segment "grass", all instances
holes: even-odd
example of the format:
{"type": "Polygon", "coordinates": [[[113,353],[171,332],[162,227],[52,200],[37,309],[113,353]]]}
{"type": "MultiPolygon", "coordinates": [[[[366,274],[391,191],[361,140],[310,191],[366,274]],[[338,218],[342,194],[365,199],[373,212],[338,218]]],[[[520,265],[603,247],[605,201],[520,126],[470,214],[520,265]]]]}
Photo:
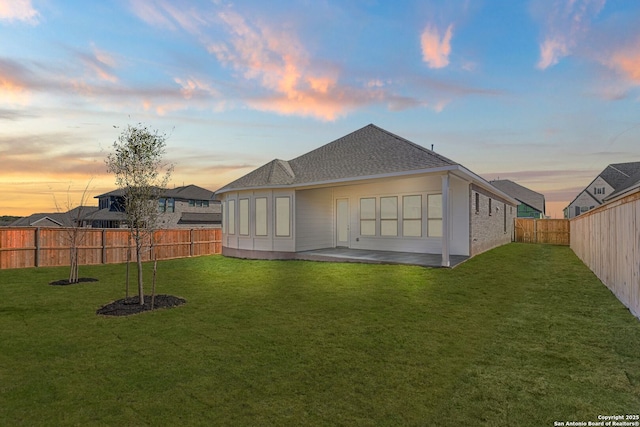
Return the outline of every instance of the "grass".
{"type": "Polygon", "coordinates": [[[597,415],[638,413],[640,406],[640,324],[566,247],[511,244],[474,258],[453,270],[400,266],[237,260],[215,256],[159,262],[158,292],[184,297],[187,305],[118,319],[96,316],[96,308],[123,296],[124,265],[81,267],[80,276],[98,278],[100,282],[61,287],[47,286],[48,282],[66,277],[67,268],[0,270],[0,425],[438,425],[553,425],[554,421],[597,421],[597,415]]]}

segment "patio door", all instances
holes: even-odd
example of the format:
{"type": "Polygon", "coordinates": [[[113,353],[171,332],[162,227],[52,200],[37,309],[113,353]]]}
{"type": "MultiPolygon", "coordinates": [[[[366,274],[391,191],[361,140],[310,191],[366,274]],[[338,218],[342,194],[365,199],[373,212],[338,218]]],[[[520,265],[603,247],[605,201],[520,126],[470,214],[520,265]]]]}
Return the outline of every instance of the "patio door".
{"type": "Polygon", "coordinates": [[[349,247],[349,204],[348,199],[336,199],[336,247],[349,247]]]}

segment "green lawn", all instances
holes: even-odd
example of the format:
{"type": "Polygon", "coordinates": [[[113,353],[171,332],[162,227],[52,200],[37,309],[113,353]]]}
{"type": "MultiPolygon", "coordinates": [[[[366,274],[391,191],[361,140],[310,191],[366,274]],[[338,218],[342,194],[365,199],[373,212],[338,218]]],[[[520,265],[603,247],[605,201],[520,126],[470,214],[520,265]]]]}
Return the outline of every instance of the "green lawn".
{"type": "Polygon", "coordinates": [[[66,278],[67,268],[0,270],[0,425],[335,425],[552,426],[555,421],[597,421],[598,415],[640,413],[640,324],[566,247],[511,244],[471,259],[454,270],[399,266],[321,263],[294,261],[245,261],[214,256],[159,262],[158,292],[184,297],[187,305],[123,318],[98,317],[94,312],[102,305],[124,296],[124,265],[81,267],[80,276],[99,278],[99,282],[62,287],[48,286],[49,281],[66,278]]]}

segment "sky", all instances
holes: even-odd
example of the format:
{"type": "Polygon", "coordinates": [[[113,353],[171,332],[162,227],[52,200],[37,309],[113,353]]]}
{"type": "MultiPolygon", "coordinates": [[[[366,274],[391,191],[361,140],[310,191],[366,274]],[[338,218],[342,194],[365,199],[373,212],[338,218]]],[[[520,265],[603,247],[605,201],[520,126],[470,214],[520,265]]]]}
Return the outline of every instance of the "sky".
{"type": "Polygon", "coordinates": [[[170,186],[195,184],[213,191],[275,158],[289,160],[372,123],[452,159],[486,179],[509,179],[545,195],[548,215],[561,219],[562,209],[610,163],[640,161],[640,2],[633,0],[485,0],[413,1],[359,0],[183,1],[161,0],[0,0],[0,215],[26,215],[78,206],[84,193],[87,204],[98,204],[92,197],[115,189],[115,178],[106,171],[105,159],[125,127],[142,123],[167,135],[166,160],[175,165],[170,186]]]}

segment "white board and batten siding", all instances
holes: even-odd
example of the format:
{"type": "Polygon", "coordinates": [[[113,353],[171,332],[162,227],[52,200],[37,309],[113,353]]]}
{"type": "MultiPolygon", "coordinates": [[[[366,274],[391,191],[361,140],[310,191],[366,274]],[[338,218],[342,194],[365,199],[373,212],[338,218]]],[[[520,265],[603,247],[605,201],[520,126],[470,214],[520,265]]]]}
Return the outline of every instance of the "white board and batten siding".
{"type": "MultiPolygon", "coordinates": [[[[396,251],[420,253],[440,253],[442,249],[442,237],[428,237],[428,196],[442,194],[442,180],[440,175],[426,175],[415,177],[387,179],[366,183],[333,187],[332,201],[329,206],[333,213],[328,217],[331,221],[316,229],[320,232],[326,232],[331,225],[329,236],[332,240],[331,246],[336,246],[335,218],[336,214],[336,201],[346,199],[348,203],[349,221],[348,236],[349,248],[356,249],[396,251]],[[403,196],[421,196],[422,207],[419,236],[411,237],[403,235],[403,196]],[[383,236],[381,220],[381,197],[397,197],[398,212],[397,217],[397,236],[383,236]],[[375,198],[375,236],[361,235],[361,211],[360,207],[361,199],[375,198]]],[[[469,184],[460,179],[452,177],[450,185],[450,211],[452,215],[450,232],[451,238],[451,254],[460,255],[469,255],[469,184]]],[[[326,212],[321,212],[327,219],[326,212]]],[[[299,226],[298,233],[302,232],[299,226]]],[[[317,234],[316,239],[321,239],[317,234]]]]}
{"type": "Polygon", "coordinates": [[[583,214],[571,220],[571,248],[576,254],[616,296],[636,317],[640,318],[640,189],[636,192],[620,199],[583,214]]]}
{"type": "Polygon", "coordinates": [[[290,252],[295,252],[295,222],[293,221],[295,209],[295,194],[293,190],[265,190],[261,191],[242,191],[225,193],[222,201],[224,212],[223,242],[226,247],[235,249],[248,250],[290,252]],[[288,218],[282,215],[277,217],[275,208],[279,198],[288,199],[288,218]],[[229,206],[232,202],[234,206],[233,212],[234,218],[229,218],[230,212],[229,206]],[[260,225],[256,218],[264,218],[260,225]],[[240,208],[241,204],[245,205],[246,210],[240,208]],[[276,231],[280,229],[280,236],[276,231]]]}
{"type": "Polygon", "coordinates": [[[296,251],[302,251],[334,247],[334,212],[333,208],[334,202],[332,188],[318,188],[316,189],[300,190],[296,192],[296,209],[295,213],[296,221],[296,251]]]}

